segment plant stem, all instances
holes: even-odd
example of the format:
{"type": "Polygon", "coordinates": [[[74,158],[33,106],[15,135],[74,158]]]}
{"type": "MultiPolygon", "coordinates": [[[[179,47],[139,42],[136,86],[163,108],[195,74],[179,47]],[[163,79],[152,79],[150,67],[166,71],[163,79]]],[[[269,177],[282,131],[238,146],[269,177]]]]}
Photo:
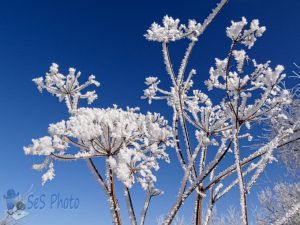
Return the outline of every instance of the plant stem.
{"type": "Polygon", "coordinates": [[[197,194],[196,199],[196,210],[195,221],[195,225],[201,225],[202,219],[202,206],[203,208],[202,201],[203,199],[201,195],[199,194],[197,194]]]}
{"type": "Polygon", "coordinates": [[[109,199],[111,206],[111,210],[114,224],[117,225],[122,225],[119,209],[119,205],[116,196],[115,188],[114,177],[112,169],[111,169],[108,164],[109,169],[108,167],[109,185],[109,199]]]}
{"type": "Polygon", "coordinates": [[[145,221],[145,220],[147,213],[150,203],[152,197],[149,193],[149,195],[147,195],[147,197],[144,203],[143,212],[142,210],[141,219],[140,225],[144,225],[145,221]]]}
{"type": "Polygon", "coordinates": [[[131,220],[131,224],[133,225],[137,225],[137,222],[134,209],[131,196],[130,191],[124,184],[124,193],[126,200],[126,202],[128,210],[129,215],[131,220]]]}

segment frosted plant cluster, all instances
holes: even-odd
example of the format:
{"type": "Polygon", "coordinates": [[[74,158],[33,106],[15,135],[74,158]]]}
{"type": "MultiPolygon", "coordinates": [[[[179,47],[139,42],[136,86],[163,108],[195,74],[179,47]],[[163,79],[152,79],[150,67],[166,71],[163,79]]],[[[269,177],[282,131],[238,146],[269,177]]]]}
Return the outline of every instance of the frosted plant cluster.
{"type": "Polygon", "coordinates": [[[193,40],[197,40],[197,36],[201,33],[202,25],[194,20],[189,20],[188,25],[180,24],[180,20],[178,19],[173,19],[173,18],[166,15],[163,19],[162,23],[164,24],[160,25],[157,23],[153,23],[149,29],[147,30],[147,34],[145,34],[145,37],[150,41],[167,42],[171,41],[175,41],[186,37],[187,38],[193,40]]]}
{"type": "Polygon", "coordinates": [[[300,68],[296,63],[295,66],[298,71],[296,73],[294,70],[294,76],[291,77],[297,84],[292,87],[290,91],[292,98],[292,103],[287,106],[284,109],[286,117],[281,118],[277,119],[271,119],[270,128],[272,131],[271,137],[277,134],[279,130],[283,127],[287,127],[294,126],[294,133],[287,138],[286,144],[283,145],[277,153],[278,157],[283,163],[286,167],[290,173],[298,178],[300,175],[300,86],[299,82],[300,77],[299,72],[300,68]]]}
{"type": "MultiPolygon", "coordinates": [[[[149,113],[145,115],[135,112],[139,109],[133,109],[129,108],[125,111],[116,107],[105,109],[89,108],[80,108],[67,121],[63,121],[50,125],[48,129],[50,135],[37,139],[33,139],[33,145],[24,148],[26,154],[37,155],[60,159],[75,159],[98,157],[106,157],[117,176],[127,187],[131,187],[135,180],[134,176],[139,174],[138,180],[145,189],[157,179],[152,173],[153,169],[158,170],[159,166],[157,160],[162,159],[169,161],[165,148],[170,144],[171,131],[166,122],[159,114],[153,114],[149,113]],[[68,154],[68,149],[72,146],[78,147],[78,151],[74,154],[68,154]]],[[[48,176],[43,177],[43,182],[53,179],[54,174],[53,165],[51,162],[51,171],[48,176]]],[[[34,167],[40,169],[44,169],[51,160],[47,160],[47,162],[39,166],[35,165],[34,167]]]]}
{"type": "Polygon", "coordinates": [[[259,193],[259,201],[262,207],[262,211],[258,212],[257,219],[257,225],[267,225],[271,224],[278,225],[282,224],[287,225],[294,225],[300,223],[300,182],[294,184],[284,183],[281,182],[274,185],[273,189],[269,188],[266,188],[259,193]]]}
{"type": "MultiPolygon", "coordinates": [[[[268,164],[275,160],[274,150],[281,146],[286,144],[296,129],[295,125],[283,127],[266,143],[254,151],[249,151],[240,144],[246,141],[256,146],[255,142],[260,139],[257,134],[257,128],[253,130],[253,125],[258,125],[265,121],[277,121],[279,126],[283,121],[287,122],[287,114],[285,108],[292,104],[292,97],[290,91],[284,88],[281,84],[286,76],[282,65],[278,65],[272,68],[270,61],[259,63],[245,51],[253,47],[258,38],[262,36],[266,29],[264,26],[260,26],[257,19],[251,21],[249,25],[244,17],[239,21],[232,21],[230,26],[226,28],[226,34],[231,42],[228,54],[224,59],[215,58],[215,66],[211,67],[209,73],[209,79],[205,81],[208,91],[213,91],[217,89],[223,91],[223,96],[217,104],[209,97],[214,95],[203,90],[195,89],[193,79],[196,74],[196,69],[187,70],[187,64],[198,38],[217,14],[219,10],[214,10],[195,34],[197,38],[189,39],[189,44],[181,62],[178,72],[175,71],[169,49],[169,42],[179,40],[187,36],[184,25],[179,25],[179,19],[171,19],[172,24],[177,23],[171,28],[176,30],[176,37],[160,31],[169,31],[169,27],[165,17],[162,26],[154,25],[160,29],[154,29],[153,23],[145,36],[148,40],[162,42],[162,51],[167,73],[171,81],[170,90],[159,87],[161,82],[158,77],[147,77],[145,83],[148,87],[144,91],[143,99],[148,99],[150,104],[154,100],[166,100],[168,104],[173,110],[173,132],[175,139],[175,146],[178,158],[184,173],[178,195],[163,224],[167,225],[171,224],[187,197],[196,192],[194,219],[194,224],[209,224],[212,217],[213,209],[217,201],[237,185],[240,193],[241,222],[248,225],[247,195],[252,187],[268,164]],[[223,170],[218,169],[225,158],[232,157],[235,162],[223,170]],[[234,175],[236,176],[235,180],[228,185],[221,185],[224,179],[234,175]],[[209,205],[206,209],[205,217],[202,216],[204,201],[209,205]],[[193,139],[197,141],[196,145],[192,144],[193,139]]],[[[221,9],[227,1],[222,1],[215,9],[221,9]]]]}
{"type": "Polygon", "coordinates": [[[97,97],[94,91],[81,92],[90,85],[99,85],[94,76],[90,76],[88,81],[81,86],[77,80],[80,74],[71,68],[66,76],[59,73],[57,64],[53,64],[45,78],[33,79],[40,91],[44,89],[66,102],[70,115],[68,120],[49,125],[49,135],[32,141],[32,145],[24,148],[26,154],[46,156],[45,162],[33,166],[37,170],[48,169],[43,176],[43,183],[54,178],[54,160],[73,160],[84,159],[108,198],[114,224],[121,225],[122,221],[116,190],[115,176],[123,186],[131,225],[137,225],[138,221],[130,191],[133,184],[138,182],[147,193],[141,215],[139,224],[144,225],[152,197],[162,194],[161,190],[155,188],[156,177],[153,172],[159,169],[159,159],[169,162],[166,147],[174,148],[182,175],[178,180],[179,188],[178,193],[170,209],[160,223],[166,225],[174,223],[176,216],[188,198],[195,196],[195,205],[193,209],[193,225],[207,225],[211,223],[216,204],[237,186],[240,198],[240,220],[242,225],[249,225],[247,197],[252,188],[269,163],[276,160],[274,152],[279,148],[289,145],[297,139],[293,139],[299,130],[299,123],[289,123],[290,110],[286,110],[295,102],[294,94],[283,86],[285,77],[283,65],[272,66],[271,61],[259,63],[247,52],[263,34],[267,30],[256,18],[249,23],[244,17],[239,21],[233,21],[225,30],[230,44],[226,58],[216,58],[214,64],[208,72],[208,76],[203,81],[207,88],[202,90],[197,88],[193,78],[197,75],[196,69],[188,67],[192,51],[198,42],[199,38],[224,7],[229,0],[221,0],[219,4],[201,24],[193,20],[189,20],[187,25],[181,24],[179,19],[175,19],[169,16],[164,16],[162,24],[153,23],[144,35],[147,40],[162,44],[162,54],[170,84],[168,88],[162,88],[159,77],[152,76],[145,79],[146,88],[142,97],[150,102],[163,99],[172,110],[172,122],[169,127],[166,120],[158,113],[141,114],[137,108],[120,109],[116,106],[107,109],[89,108],[78,108],[78,100],[86,98],[90,104],[97,97]],[[188,45],[178,69],[174,67],[168,45],[178,41],[187,41],[188,45]],[[268,127],[265,123],[276,124],[276,132],[267,130],[268,141],[262,142],[258,133],[268,127]],[[92,158],[100,157],[105,159],[105,178],[100,174],[104,172],[98,170],[92,158]]]}
{"type": "Polygon", "coordinates": [[[114,191],[114,181],[113,177],[116,176],[123,185],[126,191],[125,195],[128,199],[130,196],[129,190],[137,181],[150,197],[156,196],[162,193],[159,189],[155,189],[156,176],[152,173],[159,169],[159,160],[170,161],[165,147],[172,146],[172,131],[167,122],[160,114],[149,112],[145,115],[139,112],[139,108],[128,108],[125,110],[119,108],[115,105],[111,108],[104,109],[98,108],[78,108],[78,99],[88,99],[89,104],[93,102],[97,97],[95,91],[88,91],[83,94],[81,93],[84,89],[93,84],[99,86],[100,83],[96,81],[93,75],[89,76],[89,80],[81,86],[78,80],[80,72],[75,73],[75,69],[69,68],[69,74],[65,76],[58,71],[58,65],[53,63],[45,77],[32,79],[41,92],[44,88],[50,93],[58,97],[60,101],[64,100],[70,113],[68,120],[64,120],[49,125],[48,130],[49,135],[36,139],[32,139],[32,144],[23,148],[26,155],[34,155],[45,156],[45,160],[40,164],[33,165],[33,169],[46,171],[42,176],[42,183],[44,184],[48,181],[53,179],[55,175],[54,165],[53,160],[62,160],[69,161],[82,159],[86,160],[89,167],[92,171],[101,186],[109,197],[113,218],[115,222],[120,220],[118,203],[114,191]],[[101,157],[105,158],[107,171],[105,171],[107,179],[106,184],[92,159],[97,157],[101,157]]]}
{"type": "Polygon", "coordinates": [[[89,104],[90,104],[97,98],[97,94],[93,91],[88,91],[83,94],[80,92],[87,87],[93,84],[97,86],[101,86],[99,82],[95,80],[95,75],[90,75],[87,82],[81,85],[79,84],[78,79],[81,75],[81,72],[76,72],[76,68],[70,68],[68,75],[64,75],[59,72],[59,66],[55,63],[53,63],[50,68],[49,72],[47,73],[45,77],[39,77],[32,80],[37,86],[41,93],[44,88],[50,93],[55,96],[59,98],[59,101],[65,101],[68,108],[71,113],[73,109],[77,109],[78,101],[80,99],[87,99],[89,104]]]}
{"type": "Polygon", "coordinates": [[[231,23],[232,23],[230,27],[227,27],[226,32],[227,36],[236,42],[240,42],[242,44],[246,46],[250,49],[254,44],[257,39],[257,38],[262,36],[266,29],[266,27],[262,26],[261,28],[259,25],[259,20],[257,19],[251,21],[249,29],[244,29],[248,22],[244,16],[241,21],[236,22],[232,21],[231,23]]]}

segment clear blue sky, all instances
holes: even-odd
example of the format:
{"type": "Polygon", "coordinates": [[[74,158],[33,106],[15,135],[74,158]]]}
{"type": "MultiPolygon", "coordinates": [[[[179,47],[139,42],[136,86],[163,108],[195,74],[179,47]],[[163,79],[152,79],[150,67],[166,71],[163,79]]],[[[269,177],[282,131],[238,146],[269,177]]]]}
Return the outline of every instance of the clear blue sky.
{"type": "MultiPolygon", "coordinates": [[[[170,119],[170,109],[164,104],[156,103],[149,106],[146,101],[141,100],[144,78],[150,75],[159,76],[164,83],[168,82],[162,61],[160,44],[145,41],[143,34],[153,21],[160,21],[165,14],[179,18],[185,23],[190,17],[202,22],[218,1],[214,0],[192,0],[188,1],[160,0],[145,1],[47,0],[0,0],[0,100],[1,104],[0,109],[0,218],[5,209],[5,203],[1,196],[11,187],[22,193],[27,191],[32,184],[34,195],[45,194],[47,202],[52,194],[59,193],[63,197],[73,196],[80,198],[80,207],[76,210],[49,209],[49,201],[44,210],[31,210],[24,224],[37,225],[64,225],[68,224],[79,225],[111,225],[107,203],[102,192],[87,168],[84,162],[66,163],[56,163],[56,178],[45,186],[41,186],[40,173],[31,170],[31,165],[42,158],[26,157],[23,153],[22,147],[29,144],[31,139],[46,135],[48,124],[67,118],[67,112],[64,105],[48,94],[39,94],[31,79],[45,74],[52,62],[56,62],[64,72],[71,66],[82,71],[82,81],[90,74],[95,74],[102,86],[97,90],[100,97],[95,103],[95,107],[106,107],[115,104],[122,106],[140,106],[143,111],[158,111],[170,119]]],[[[209,68],[213,63],[215,57],[225,57],[230,43],[225,34],[225,27],[229,25],[231,20],[237,20],[244,16],[250,20],[258,17],[268,30],[249,53],[260,61],[272,60],[273,64],[285,64],[287,74],[291,74],[293,62],[300,62],[299,25],[300,1],[296,0],[275,1],[267,0],[230,0],[230,2],[201,38],[192,56],[191,65],[197,69],[200,83],[207,78],[209,68]]],[[[158,186],[167,192],[160,200],[156,199],[150,209],[147,225],[154,224],[156,216],[163,214],[171,205],[177,190],[177,183],[182,174],[176,172],[176,166],[163,164],[159,178],[158,186]]],[[[181,43],[178,49],[172,44],[171,52],[174,58],[180,59],[183,53],[181,43]]],[[[238,195],[229,195],[226,201],[220,202],[220,209],[226,208],[238,195]]],[[[138,190],[134,197],[140,207],[144,196],[138,190]]],[[[188,203],[182,213],[189,220],[191,207],[188,203]]],[[[280,180],[280,174],[273,176],[280,170],[275,169],[270,171],[274,180],[280,180]]],[[[265,175],[259,183],[260,187],[268,183],[265,175]]],[[[252,200],[257,198],[255,192],[250,195],[252,200]]],[[[122,214],[127,218],[127,213],[123,207],[122,214]]],[[[204,86],[199,83],[199,88],[204,86]]]]}

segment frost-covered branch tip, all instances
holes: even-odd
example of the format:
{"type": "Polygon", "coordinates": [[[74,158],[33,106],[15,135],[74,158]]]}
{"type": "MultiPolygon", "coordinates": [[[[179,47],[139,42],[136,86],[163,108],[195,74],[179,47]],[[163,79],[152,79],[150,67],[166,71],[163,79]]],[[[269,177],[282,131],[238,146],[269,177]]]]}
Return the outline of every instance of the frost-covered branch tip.
{"type": "Polygon", "coordinates": [[[230,27],[227,27],[226,32],[227,36],[235,42],[239,42],[243,44],[249,48],[250,49],[254,44],[258,37],[261,37],[266,30],[266,27],[262,26],[260,28],[259,24],[259,20],[255,19],[251,21],[249,29],[246,29],[246,25],[249,24],[244,16],[241,21],[236,22],[232,21],[230,27]]]}
{"type": "Polygon", "coordinates": [[[163,18],[162,25],[158,25],[160,24],[154,22],[151,26],[147,31],[147,33],[143,36],[145,36],[147,40],[152,41],[163,42],[167,42],[179,40],[186,37],[187,38],[191,40],[195,41],[199,40],[197,38],[199,35],[202,28],[201,24],[196,22],[195,20],[189,20],[188,25],[180,24],[180,20],[178,19],[174,19],[172,18],[167,15],[163,18]]]}
{"type": "Polygon", "coordinates": [[[229,0],[222,0],[216,7],[208,17],[204,20],[203,25],[195,20],[190,18],[187,25],[181,24],[179,19],[174,19],[167,15],[162,19],[162,25],[155,22],[152,24],[145,35],[146,39],[150,41],[164,42],[167,43],[171,41],[173,42],[185,38],[187,38],[193,42],[198,41],[198,37],[203,33],[208,26],[229,0]]]}
{"type": "Polygon", "coordinates": [[[70,112],[77,109],[78,105],[78,99],[87,99],[89,105],[97,98],[97,94],[93,91],[87,91],[84,93],[80,92],[84,89],[93,84],[98,87],[101,84],[95,80],[95,75],[90,75],[87,82],[80,84],[78,80],[81,74],[79,70],[76,74],[76,69],[72,68],[69,68],[69,73],[66,75],[61,74],[59,71],[59,66],[53,62],[48,73],[46,73],[45,77],[39,77],[32,80],[37,86],[41,93],[44,88],[50,93],[58,97],[60,101],[65,101],[68,108],[70,112]]]}

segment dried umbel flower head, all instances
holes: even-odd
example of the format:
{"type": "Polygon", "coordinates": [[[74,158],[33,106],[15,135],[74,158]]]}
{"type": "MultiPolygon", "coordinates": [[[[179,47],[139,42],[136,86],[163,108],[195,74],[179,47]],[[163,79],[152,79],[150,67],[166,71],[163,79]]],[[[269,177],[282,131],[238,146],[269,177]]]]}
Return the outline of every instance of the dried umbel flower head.
{"type": "Polygon", "coordinates": [[[78,99],[88,97],[91,101],[96,98],[96,94],[87,94],[95,91],[82,94],[79,92],[91,84],[99,85],[94,76],[89,76],[89,81],[82,85],[78,83],[79,72],[75,76],[75,69],[71,68],[67,77],[59,73],[57,64],[53,64],[50,68],[50,72],[44,77],[33,79],[40,90],[45,89],[57,97],[61,100],[65,99],[66,103],[71,114],[68,120],[49,125],[49,135],[36,139],[32,139],[32,145],[24,148],[25,154],[30,155],[42,155],[47,157],[42,164],[37,164],[32,167],[37,170],[49,169],[42,177],[43,183],[54,178],[54,170],[53,159],[68,160],[89,159],[95,157],[106,157],[111,168],[121,182],[122,181],[129,189],[136,180],[142,185],[143,189],[147,190],[149,185],[153,186],[156,178],[151,171],[159,169],[158,159],[162,159],[168,162],[169,160],[168,155],[165,151],[167,146],[171,145],[172,132],[165,119],[157,113],[148,113],[145,115],[139,112],[139,108],[128,108],[125,110],[119,108],[115,105],[111,108],[104,109],[98,108],[77,108],[78,99]],[[72,147],[76,147],[75,153],[72,147]]]}

